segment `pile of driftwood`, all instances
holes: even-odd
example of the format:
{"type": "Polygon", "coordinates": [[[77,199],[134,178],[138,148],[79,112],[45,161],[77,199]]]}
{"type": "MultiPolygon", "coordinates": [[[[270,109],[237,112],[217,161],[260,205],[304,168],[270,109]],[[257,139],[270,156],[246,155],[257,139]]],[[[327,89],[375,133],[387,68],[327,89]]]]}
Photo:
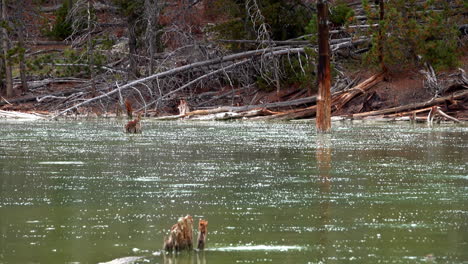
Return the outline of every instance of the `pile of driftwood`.
{"type": "MultiPolygon", "coordinates": [[[[168,252],[176,251],[191,250],[193,249],[193,220],[192,216],[188,215],[187,216],[179,218],[178,222],[171,227],[170,233],[168,237],[164,239],[164,244],[163,249],[168,252]]],[[[207,230],[208,221],[203,220],[199,220],[198,232],[197,245],[197,250],[203,250],[206,244],[207,230]]]]}
{"type": "MultiPolygon", "coordinates": [[[[238,119],[261,120],[287,120],[309,118],[315,117],[317,97],[312,96],[289,101],[269,103],[257,105],[239,106],[226,106],[208,109],[190,111],[185,100],[181,100],[179,107],[179,115],[157,117],[156,120],[173,120],[177,119],[196,120],[227,120],[238,119]]],[[[458,122],[458,120],[449,116],[442,111],[442,108],[454,110],[464,110],[462,102],[468,98],[468,90],[463,90],[444,97],[436,98],[426,102],[417,103],[375,111],[360,113],[346,116],[342,118],[359,119],[377,117],[381,118],[384,117],[390,120],[430,120],[435,115],[445,119],[458,122]],[[423,113],[431,111],[431,115],[429,117],[418,117],[417,114],[423,113]]],[[[358,96],[366,96],[371,88],[384,79],[385,73],[382,72],[374,75],[350,89],[338,92],[332,93],[332,112],[342,109],[349,101],[358,96]]]]}

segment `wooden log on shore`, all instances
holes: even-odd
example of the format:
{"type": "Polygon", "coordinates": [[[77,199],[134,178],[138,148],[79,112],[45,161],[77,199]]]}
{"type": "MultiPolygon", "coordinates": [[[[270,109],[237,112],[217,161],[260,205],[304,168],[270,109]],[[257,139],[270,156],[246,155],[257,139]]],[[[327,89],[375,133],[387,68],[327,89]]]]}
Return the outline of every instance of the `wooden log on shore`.
{"type": "Polygon", "coordinates": [[[352,116],[353,118],[377,115],[391,114],[400,112],[429,107],[436,105],[442,104],[447,100],[456,99],[460,99],[465,97],[468,96],[468,91],[462,91],[464,92],[455,93],[451,95],[434,99],[430,101],[420,103],[416,103],[385,109],[367,112],[363,113],[353,114],[352,116]]]}
{"type": "Polygon", "coordinates": [[[0,119],[2,118],[9,119],[13,119],[32,120],[36,120],[43,119],[46,117],[34,113],[32,114],[20,112],[10,111],[6,111],[0,110],[0,119]]]}
{"type": "Polygon", "coordinates": [[[335,96],[333,96],[332,101],[332,105],[333,110],[339,110],[345,105],[352,99],[358,95],[367,91],[375,85],[383,80],[385,75],[385,72],[381,72],[379,73],[374,75],[347,91],[339,95],[335,96]]]}

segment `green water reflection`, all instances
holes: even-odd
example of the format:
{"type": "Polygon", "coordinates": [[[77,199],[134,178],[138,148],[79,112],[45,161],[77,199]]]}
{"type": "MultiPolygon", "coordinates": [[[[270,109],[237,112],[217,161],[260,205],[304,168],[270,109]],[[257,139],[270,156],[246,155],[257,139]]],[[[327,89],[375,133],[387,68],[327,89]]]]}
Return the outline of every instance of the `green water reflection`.
{"type": "Polygon", "coordinates": [[[434,263],[468,263],[468,127],[443,125],[430,128],[423,125],[351,123],[334,124],[334,133],[318,138],[311,123],[237,123],[145,122],[143,135],[127,135],[122,133],[123,120],[25,123],[0,122],[0,263],[98,263],[131,256],[142,256],[138,263],[428,263],[427,254],[433,254],[434,263]],[[188,214],[209,220],[207,251],[187,253],[176,256],[166,256],[159,251],[165,234],[178,217],[188,214]]]}

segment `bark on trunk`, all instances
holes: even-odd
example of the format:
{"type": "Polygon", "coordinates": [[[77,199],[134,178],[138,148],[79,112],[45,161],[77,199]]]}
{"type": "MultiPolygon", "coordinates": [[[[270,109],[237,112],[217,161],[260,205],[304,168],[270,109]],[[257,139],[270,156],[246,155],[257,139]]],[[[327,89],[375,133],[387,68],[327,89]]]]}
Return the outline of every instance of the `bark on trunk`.
{"type": "Polygon", "coordinates": [[[331,127],[331,91],[330,58],[329,34],[328,21],[328,7],[324,0],[317,1],[318,21],[318,32],[319,52],[318,75],[318,88],[317,109],[316,128],[318,133],[325,133],[330,131],[331,127]]]}

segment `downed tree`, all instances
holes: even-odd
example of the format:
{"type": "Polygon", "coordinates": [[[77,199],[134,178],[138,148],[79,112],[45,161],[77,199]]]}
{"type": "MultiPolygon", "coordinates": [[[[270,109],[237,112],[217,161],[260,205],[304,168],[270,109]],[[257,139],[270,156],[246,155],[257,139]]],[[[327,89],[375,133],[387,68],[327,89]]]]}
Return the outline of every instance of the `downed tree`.
{"type": "Polygon", "coordinates": [[[460,123],[460,120],[457,119],[450,116],[443,112],[439,106],[433,106],[430,111],[427,118],[427,122],[431,124],[432,124],[434,119],[436,116],[440,116],[453,121],[457,123],[460,123]]]}
{"type": "MultiPolygon", "coordinates": [[[[311,96],[309,97],[282,102],[269,103],[256,105],[238,106],[226,106],[210,109],[192,111],[182,115],[158,117],[156,120],[172,120],[187,117],[191,118],[193,120],[223,120],[247,117],[256,117],[251,120],[269,120],[273,119],[286,120],[310,117],[315,116],[317,110],[315,105],[300,109],[296,109],[283,112],[273,112],[266,109],[288,107],[303,105],[309,105],[317,102],[317,96],[311,96]],[[200,117],[205,115],[207,117],[200,117]]],[[[345,91],[336,92],[332,94],[332,106],[335,110],[339,109],[356,96],[362,93],[364,93],[380,81],[382,81],[385,73],[379,73],[372,76],[355,87],[345,91]]]]}
{"type": "Polygon", "coordinates": [[[224,112],[207,115],[195,116],[189,119],[192,120],[200,121],[215,120],[224,120],[237,119],[251,117],[262,115],[266,113],[265,109],[253,109],[255,110],[251,110],[243,112],[224,112]]]}
{"type": "Polygon", "coordinates": [[[35,120],[44,119],[45,117],[41,115],[34,113],[33,114],[18,112],[10,111],[6,111],[0,110],[0,118],[12,119],[16,119],[35,120]]]}
{"type": "Polygon", "coordinates": [[[434,99],[428,102],[416,103],[385,109],[367,112],[363,113],[353,114],[352,117],[355,118],[378,115],[390,114],[417,109],[429,107],[445,103],[446,100],[457,99],[461,99],[467,96],[468,96],[468,91],[462,91],[464,92],[455,93],[451,95],[434,99]]]}
{"type": "Polygon", "coordinates": [[[358,95],[362,93],[364,93],[375,85],[383,80],[385,75],[385,72],[381,72],[379,73],[374,75],[362,82],[356,86],[339,95],[335,96],[332,97],[332,106],[334,110],[338,110],[340,109],[345,105],[352,99],[358,95]]]}
{"type": "MultiPolygon", "coordinates": [[[[263,56],[268,58],[281,55],[303,53],[305,48],[293,48],[286,46],[280,46],[278,47],[272,47],[233,54],[212,59],[193,63],[175,68],[132,81],[108,92],[81,102],[60,112],[51,119],[55,119],[67,112],[100,99],[106,98],[125,89],[132,88],[136,85],[160,78],[163,78],[197,68],[219,64],[259,56],[263,56]]],[[[336,44],[339,46],[332,45],[331,47],[333,50],[351,46],[352,45],[356,45],[361,43],[364,41],[368,42],[369,39],[345,42],[346,45],[342,44],[336,44]]],[[[223,67],[230,67],[228,65],[223,67]]]]}

